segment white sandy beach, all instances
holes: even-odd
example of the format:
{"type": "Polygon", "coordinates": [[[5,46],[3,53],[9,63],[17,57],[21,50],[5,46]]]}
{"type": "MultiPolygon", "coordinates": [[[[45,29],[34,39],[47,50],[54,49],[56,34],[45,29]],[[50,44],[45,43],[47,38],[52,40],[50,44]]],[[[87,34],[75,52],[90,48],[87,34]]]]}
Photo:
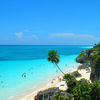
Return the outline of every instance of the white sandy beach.
{"type": "MultiPolygon", "coordinates": [[[[64,80],[63,81],[63,76],[58,76],[60,77],[54,78],[48,82],[42,84],[33,89],[30,90],[24,93],[14,97],[7,99],[10,100],[34,100],[34,96],[40,91],[53,87],[59,87],[59,89],[64,90],[68,89],[67,88],[67,87],[64,80]],[[65,86],[60,86],[63,85],[65,86]]],[[[79,70],[79,72],[82,76],[75,79],[80,80],[82,78],[87,78],[85,79],[90,80],[90,72],[88,71],[85,70],[87,69],[83,69],[79,70]]],[[[77,67],[76,67],[71,70],[66,72],[66,73],[70,73],[77,70],[77,67]]]]}

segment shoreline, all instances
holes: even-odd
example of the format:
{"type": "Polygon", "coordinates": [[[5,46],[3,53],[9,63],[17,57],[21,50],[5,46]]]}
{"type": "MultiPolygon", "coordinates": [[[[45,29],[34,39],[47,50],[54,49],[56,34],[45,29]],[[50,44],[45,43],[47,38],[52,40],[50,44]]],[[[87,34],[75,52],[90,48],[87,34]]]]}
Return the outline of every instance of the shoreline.
{"type": "MultiPolygon", "coordinates": [[[[62,79],[63,75],[59,74],[61,75],[52,77],[45,82],[43,82],[35,87],[24,92],[25,93],[18,94],[15,96],[10,97],[6,100],[34,100],[34,96],[40,91],[42,91],[49,88],[56,87],[60,84],[59,77],[61,77],[62,79]],[[53,80],[53,84],[52,82],[53,80]]],[[[65,73],[70,73],[77,70],[77,69],[79,65],[80,64],[76,64],[66,70],[65,73]]]]}

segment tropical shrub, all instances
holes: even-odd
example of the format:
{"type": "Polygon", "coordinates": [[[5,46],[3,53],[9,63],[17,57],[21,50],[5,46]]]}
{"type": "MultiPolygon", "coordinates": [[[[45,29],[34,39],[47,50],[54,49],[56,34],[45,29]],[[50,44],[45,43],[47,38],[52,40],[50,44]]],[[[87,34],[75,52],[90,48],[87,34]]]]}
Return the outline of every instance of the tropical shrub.
{"type": "Polygon", "coordinates": [[[75,86],[72,91],[72,94],[74,98],[74,100],[91,100],[91,94],[90,96],[91,89],[89,84],[79,84],[75,86]]]}
{"type": "Polygon", "coordinates": [[[63,78],[67,81],[72,80],[70,79],[75,79],[75,77],[70,74],[65,74],[63,78]]]}
{"type": "Polygon", "coordinates": [[[71,94],[71,90],[77,85],[77,81],[74,76],[73,76],[70,74],[66,74],[65,73],[64,78],[66,81],[68,87],[67,92],[70,92],[71,94]]]}
{"type": "Polygon", "coordinates": [[[67,86],[73,88],[75,85],[76,87],[77,81],[76,79],[72,79],[67,82],[67,86]]]}
{"type": "Polygon", "coordinates": [[[100,81],[96,81],[94,82],[89,86],[91,86],[91,90],[92,90],[90,94],[91,94],[91,100],[100,100],[100,81]]]}
{"type": "Polygon", "coordinates": [[[71,73],[72,76],[77,77],[81,77],[81,74],[77,71],[73,71],[75,72],[71,73]]]}
{"type": "Polygon", "coordinates": [[[63,91],[59,91],[59,94],[58,92],[55,96],[54,94],[53,100],[74,100],[72,96],[72,95],[67,92],[63,91]]]}
{"type": "Polygon", "coordinates": [[[96,67],[100,66],[100,55],[96,56],[95,63],[96,61],[95,65],[96,67]]]}
{"type": "Polygon", "coordinates": [[[69,79],[71,80],[67,81],[67,85],[68,87],[67,92],[71,93],[73,88],[78,84],[77,80],[73,78],[74,79],[69,79]]]}
{"type": "Polygon", "coordinates": [[[79,80],[79,84],[87,84],[85,83],[89,84],[88,83],[87,79],[83,78],[79,80]]]}
{"type": "Polygon", "coordinates": [[[55,94],[57,95],[53,97],[53,100],[66,100],[68,98],[64,95],[55,94]]]}

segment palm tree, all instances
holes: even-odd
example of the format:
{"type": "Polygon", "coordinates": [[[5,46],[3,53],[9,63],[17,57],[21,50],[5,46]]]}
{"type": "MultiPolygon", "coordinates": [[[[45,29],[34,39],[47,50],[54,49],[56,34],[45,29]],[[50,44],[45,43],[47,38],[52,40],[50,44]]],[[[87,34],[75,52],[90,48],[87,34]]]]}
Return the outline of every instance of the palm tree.
{"type": "Polygon", "coordinates": [[[48,52],[48,61],[52,62],[52,63],[56,64],[57,68],[64,74],[64,72],[62,71],[58,65],[60,56],[58,54],[57,56],[57,51],[53,50],[52,50],[48,52]]]}

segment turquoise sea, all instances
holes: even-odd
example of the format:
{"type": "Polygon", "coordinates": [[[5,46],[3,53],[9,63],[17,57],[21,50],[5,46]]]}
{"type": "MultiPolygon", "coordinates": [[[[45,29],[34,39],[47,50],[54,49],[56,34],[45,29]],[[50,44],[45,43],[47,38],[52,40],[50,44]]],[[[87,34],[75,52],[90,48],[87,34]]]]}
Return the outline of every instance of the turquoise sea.
{"type": "Polygon", "coordinates": [[[75,59],[80,52],[84,49],[87,49],[92,46],[75,46],[69,45],[71,46],[0,46],[0,100],[7,100],[7,98],[11,97],[24,92],[36,86],[36,85],[46,81],[48,79],[57,75],[58,75],[62,74],[57,70],[56,66],[47,61],[47,57],[48,51],[53,49],[57,50],[59,55],[60,55],[60,61],[59,66],[60,66],[62,70],[69,70],[72,66],[76,64],[75,59]],[[26,77],[23,77],[23,73],[25,73],[26,77]]]}

